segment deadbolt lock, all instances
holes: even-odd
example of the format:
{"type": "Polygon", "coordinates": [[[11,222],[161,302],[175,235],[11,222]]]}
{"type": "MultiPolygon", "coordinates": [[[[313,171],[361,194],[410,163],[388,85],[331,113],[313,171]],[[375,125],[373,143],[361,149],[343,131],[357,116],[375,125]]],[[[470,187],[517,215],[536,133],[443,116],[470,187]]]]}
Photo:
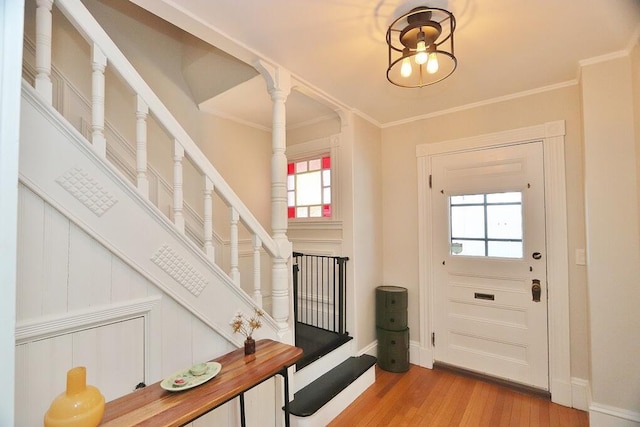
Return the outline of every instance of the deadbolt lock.
{"type": "Polygon", "coordinates": [[[532,298],[534,302],[540,302],[541,296],[541,291],[542,291],[539,279],[533,279],[532,288],[531,287],[532,293],[532,298]]]}

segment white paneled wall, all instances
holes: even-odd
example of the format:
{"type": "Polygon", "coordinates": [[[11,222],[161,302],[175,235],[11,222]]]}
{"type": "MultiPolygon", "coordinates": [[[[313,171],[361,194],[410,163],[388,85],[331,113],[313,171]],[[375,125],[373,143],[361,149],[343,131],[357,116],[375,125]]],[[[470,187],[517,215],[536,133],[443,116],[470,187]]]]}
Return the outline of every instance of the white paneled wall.
{"type": "MultiPolygon", "coordinates": [[[[153,383],[178,370],[200,361],[211,359],[234,349],[232,345],[79,228],[27,187],[19,185],[18,269],[16,372],[16,426],[41,425],[44,414],[53,399],[64,390],[67,370],[75,366],[87,366],[87,382],[98,387],[108,400],[130,392],[138,382],[153,383]],[[145,313],[122,316],[123,308],[144,301],[145,313]],[[63,326],[73,322],[73,327],[63,326]],[[109,320],[112,311],[114,318],[109,320]]],[[[254,419],[260,425],[275,425],[275,380],[270,380],[248,393],[246,397],[248,420],[254,419]]],[[[232,401],[198,421],[193,425],[238,425],[238,404],[232,401]]]]}

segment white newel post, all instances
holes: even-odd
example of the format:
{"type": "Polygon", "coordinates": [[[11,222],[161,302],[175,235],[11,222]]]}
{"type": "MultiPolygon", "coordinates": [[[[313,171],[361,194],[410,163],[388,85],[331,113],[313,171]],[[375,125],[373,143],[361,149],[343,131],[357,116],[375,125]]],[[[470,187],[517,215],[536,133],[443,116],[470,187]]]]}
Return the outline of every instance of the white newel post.
{"type": "Polygon", "coordinates": [[[207,257],[211,262],[215,263],[215,249],[213,245],[213,205],[212,196],[214,188],[212,180],[207,176],[204,177],[205,183],[203,192],[204,200],[204,211],[203,215],[204,223],[204,247],[207,257]]]}
{"type": "Polygon", "coordinates": [[[92,46],[92,140],[93,148],[95,152],[102,157],[106,157],[106,140],[104,134],[105,108],[105,77],[104,73],[106,68],[107,58],[99,47],[94,42],[92,46]]]}
{"type": "Polygon", "coordinates": [[[37,74],[35,78],[35,89],[43,98],[48,104],[52,105],[53,91],[51,76],[51,61],[52,39],[52,10],[53,0],[37,0],[36,19],[36,51],[35,66],[37,74]]]}
{"type": "Polygon", "coordinates": [[[149,111],[147,103],[137,94],[136,113],[136,159],[137,181],[137,187],[140,193],[147,199],[149,198],[149,182],[147,176],[147,119],[149,111]]]}
{"type": "Polygon", "coordinates": [[[261,256],[260,251],[262,246],[262,242],[259,236],[254,234],[252,238],[253,254],[253,271],[254,275],[253,279],[254,283],[254,289],[253,298],[256,304],[262,309],[263,303],[261,289],[261,256]]]}
{"type": "Polygon", "coordinates": [[[174,140],[173,160],[174,164],[173,171],[174,171],[173,182],[174,187],[173,190],[173,207],[174,223],[180,232],[184,234],[185,226],[185,222],[183,214],[183,174],[182,161],[184,157],[184,149],[178,140],[174,140]]]}
{"type": "Polygon", "coordinates": [[[241,286],[240,280],[239,263],[239,258],[238,231],[239,213],[234,207],[230,207],[230,268],[231,266],[230,276],[234,284],[239,287],[241,286]]]}
{"type": "Polygon", "coordinates": [[[291,256],[292,246],[287,237],[287,159],[285,154],[286,146],[286,116],[285,103],[291,89],[291,76],[289,72],[281,68],[276,68],[262,61],[258,61],[255,66],[265,79],[273,104],[272,139],[272,183],[271,187],[272,211],[272,227],[274,240],[279,249],[279,256],[273,258],[272,281],[272,317],[278,322],[283,340],[293,340],[286,336],[289,329],[289,279],[291,275],[289,269],[288,260],[291,256]]]}

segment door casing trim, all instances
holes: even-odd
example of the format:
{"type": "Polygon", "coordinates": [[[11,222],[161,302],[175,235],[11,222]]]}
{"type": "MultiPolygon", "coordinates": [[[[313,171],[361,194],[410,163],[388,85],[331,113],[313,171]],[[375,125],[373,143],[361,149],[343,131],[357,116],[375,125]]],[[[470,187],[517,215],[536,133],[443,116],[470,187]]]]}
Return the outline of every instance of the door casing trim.
{"type": "Polygon", "coordinates": [[[433,297],[432,254],[432,229],[431,194],[429,190],[429,177],[431,173],[431,156],[500,147],[542,140],[544,157],[545,213],[546,226],[547,256],[549,353],[549,384],[552,402],[571,407],[572,395],[570,371],[569,279],[568,238],[565,161],[564,149],[565,139],[565,120],[523,128],[459,139],[418,145],[416,149],[418,176],[418,203],[419,269],[420,345],[419,360],[413,362],[428,368],[433,368],[434,354],[431,339],[433,328],[433,297]]]}

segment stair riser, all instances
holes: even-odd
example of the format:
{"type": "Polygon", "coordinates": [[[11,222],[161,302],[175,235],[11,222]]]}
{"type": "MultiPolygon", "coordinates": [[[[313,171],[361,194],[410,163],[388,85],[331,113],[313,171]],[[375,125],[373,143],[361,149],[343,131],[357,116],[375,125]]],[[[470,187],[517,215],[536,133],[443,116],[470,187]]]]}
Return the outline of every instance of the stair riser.
{"type": "Polygon", "coordinates": [[[315,413],[308,417],[303,417],[291,416],[291,427],[321,427],[325,426],[352,403],[369,387],[375,382],[375,366],[372,366],[362,375],[315,413]]]}
{"type": "Polygon", "coordinates": [[[338,348],[299,371],[295,372],[293,382],[294,393],[303,388],[350,357],[354,354],[352,347],[353,341],[349,341],[338,348]]]}

